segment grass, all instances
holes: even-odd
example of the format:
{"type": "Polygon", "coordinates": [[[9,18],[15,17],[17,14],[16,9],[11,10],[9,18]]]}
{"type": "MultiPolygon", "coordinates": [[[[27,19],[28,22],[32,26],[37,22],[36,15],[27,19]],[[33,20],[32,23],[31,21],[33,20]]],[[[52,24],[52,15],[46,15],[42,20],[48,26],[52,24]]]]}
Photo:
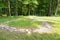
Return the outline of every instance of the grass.
{"type": "Polygon", "coordinates": [[[42,19],[46,21],[47,20],[54,28],[56,32],[55,33],[51,32],[53,33],[47,33],[41,34],[37,33],[33,33],[29,35],[30,34],[21,34],[13,32],[8,32],[4,30],[1,30],[0,28],[0,40],[60,40],[60,17],[37,17],[39,18],[35,17],[36,18],[34,19],[30,19],[27,17],[11,17],[13,18],[9,17],[11,18],[7,18],[3,17],[5,18],[0,19],[0,23],[2,19],[3,21],[2,22],[6,21],[7,20],[11,20],[12,19],[16,21],[12,21],[7,24],[11,26],[22,27],[26,28],[30,27],[34,27],[38,25],[41,25],[41,22],[36,20],[35,19],[43,20],[42,19]],[[35,20],[35,21],[34,22],[34,20],[35,20]]]}
{"type": "Polygon", "coordinates": [[[30,27],[35,27],[39,25],[41,25],[41,21],[36,21],[38,20],[47,21],[55,27],[57,26],[60,27],[59,23],[60,25],[60,17],[38,17],[34,16],[36,17],[32,16],[29,18],[29,16],[22,16],[24,17],[20,17],[14,21],[8,23],[6,24],[10,26],[21,27],[27,28],[30,27]],[[33,19],[30,19],[31,18],[33,19]],[[34,20],[35,20],[35,21],[34,22],[34,20]]]}
{"type": "MultiPolygon", "coordinates": [[[[42,24],[38,21],[34,21],[30,19],[25,16],[19,16],[15,17],[11,16],[12,17],[0,17],[0,23],[3,23],[9,21],[12,21],[8,23],[7,24],[7,25],[15,27],[19,27],[26,28],[31,28],[35,27],[35,29],[38,25],[42,24]],[[14,20],[16,21],[13,21],[14,20]]],[[[5,24],[6,24],[6,23],[5,23],[5,24]]]]}
{"type": "Polygon", "coordinates": [[[10,16],[12,17],[0,17],[0,23],[2,23],[8,21],[15,19],[17,19],[17,17],[10,16]]]}
{"type": "Polygon", "coordinates": [[[29,35],[25,34],[21,34],[15,33],[13,31],[13,33],[2,30],[4,31],[0,32],[0,40],[60,40],[60,35],[56,33],[47,34],[47,33],[42,34],[36,33],[32,33],[31,35],[27,34],[29,35]]]}
{"type": "Polygon", "coordinates": [[[41,22],[32,20],[31,19],[23,18],[22,19],[14,21],[8,23],[6,24],[10,26],[17,27],[28,28],[33,28],[34,26],[34,28],[38,26],[39,25],[41,25],[41,22]]]}
{"type": "Polygon", "coordinates": [[[11,22],[7,23],[7,25],[9,25],[9,26],[15,26],[15,27],[25,27],[25,28],[28,28],[28,27],[35,27],[39,25],[41,25],[41,22],[40,21],[37,21],[38,20],[46,21],[46,20],[51,23],[50,24],[52,24],[55,27],[57,26],[58,28],[60,28],[60,17],[38,17],[38,16],[18,16],[18,17],[13,17],[12,15],[11,17],[0,17],[0,23],[6,22],[6,21],[11,21],[11,22]],[[11,21],[11,20],[15,20],[15,21],[11,21]],[[33,18],[33,19],[30,19],[30,18],[33,18]],[[29,18],[29,17],[31,17],[29,18]],[[38,19],[36,20],[36,19],[38,19]],[[34,21],[35,20],[35,21],[34,21]]]}
{"type": "Polygon", "coordinates": [[[7,22],[8,21],[15,20],[19,18],[25,18],[22,16],[7,16],[9,17],[5,16],[4,17],[0,17],[0,23],[7,22]]]}

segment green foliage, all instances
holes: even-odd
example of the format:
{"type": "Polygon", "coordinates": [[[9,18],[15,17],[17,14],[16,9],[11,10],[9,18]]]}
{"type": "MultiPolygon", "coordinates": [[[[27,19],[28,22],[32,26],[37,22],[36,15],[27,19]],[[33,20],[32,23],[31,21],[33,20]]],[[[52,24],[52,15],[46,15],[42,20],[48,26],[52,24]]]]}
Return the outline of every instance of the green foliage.
{"type": "Polygon", "coordinates": [[[0,0],[0,6],[1,14],[5,14],[1,12],[3,12],[2,8],[3,10],[5,8],[9,11],[4,10],[6,11],[6,15],[8,16],[15,15],[15,16],[22,15],[34,15],[45,16],[49,15],[47,16],[51,15],[50,16],[58,14],[57,13],[58,0],[0,0]],[[51,4],[51,5],[50,6],[50,4],[51,4]],[[7,14],[7,12],[8,12],[8,13],[7,14]]]}

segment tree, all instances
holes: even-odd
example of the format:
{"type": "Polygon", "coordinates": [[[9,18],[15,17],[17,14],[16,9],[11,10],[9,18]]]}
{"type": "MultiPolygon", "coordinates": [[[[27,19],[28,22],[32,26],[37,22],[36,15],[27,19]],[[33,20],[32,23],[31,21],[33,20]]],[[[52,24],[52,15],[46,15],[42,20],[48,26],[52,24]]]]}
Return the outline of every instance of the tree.
{"type": "Polygon", "coordinates": [[[16,4],[15,9],[16,7],[15,13],[16,11],[15,15],[18,16],[18,0],[16,0],[15,3],[16,4]]]}
{"type": "Polygon", "coordinates": [[[39,16],[52,16],[52,15],[57,15],[57,9],[58,9],[59,0],[0,0],[0,9],[1,11],[0,11],[1,13],[0,14],[3,15],[3,13],[2,12],[6,12],[6,13],[8,16],[12,16],[12,15],[18,16],[18,15],[39,15],[39,16]],[[2,1],[3,1],[3,2],[2,1]],[[8,12],[8,13],[7,12],[8,12]]]}
{"type": "Polygon", "coordinates": [[[34,11],[35,8],[38,4],[37,0],[24,0],[23,3],[25,5],[26,5],[28,15],[30,15],[32,9],[34,11]]]}
{"type": "Polygon", "coordinates": [[[55,11],[55,15],[57,15],[58,9],[59,0],[56,0],[56,4],[55,9],[56,7],[55,11]]]}
{"type": "Polygon", "coordinates": [[[10,0],[8,0],[8,7],[9,11],[8,16],[11,16],[11,11],[10,4],[10,0]]]}

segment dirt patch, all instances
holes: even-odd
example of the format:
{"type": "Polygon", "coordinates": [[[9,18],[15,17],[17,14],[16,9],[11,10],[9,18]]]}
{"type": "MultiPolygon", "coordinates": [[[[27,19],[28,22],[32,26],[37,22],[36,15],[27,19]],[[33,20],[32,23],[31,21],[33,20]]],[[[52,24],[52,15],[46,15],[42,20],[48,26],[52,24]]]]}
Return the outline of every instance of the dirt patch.
{"type": "Polygon", "coordinates": [[[0,28],[10,32],[17,32],[26,34],[30,34],[34,32],[41,33],[48,33],[53,31],[54,30],[52,26],[53,25],[51,25],[47,22],[42,22],[42,26],[41,27],[39,26],[38,28],[34,29],[32,29],[20,28],[19,29],[15,27],[6,26],[2,24],[0,24],[0,28]]]}

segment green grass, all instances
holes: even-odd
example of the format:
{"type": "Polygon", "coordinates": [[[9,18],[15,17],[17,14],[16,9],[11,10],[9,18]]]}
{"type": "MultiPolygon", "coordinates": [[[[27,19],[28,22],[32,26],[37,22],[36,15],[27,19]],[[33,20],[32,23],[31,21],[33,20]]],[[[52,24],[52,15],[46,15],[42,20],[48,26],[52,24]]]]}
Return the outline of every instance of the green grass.
{"type": "Polygon", "coordinates": [[[12,17],[8,16],[9,17],[5,16],[4,17],[0,17],[0,23],[7,22],[8,21],[15,20],[19,18],[25,18],[22,16],[10,16],[12,17]]]}
{"type": "Polygon", "coordinates": [[[34,20],[33,19],[29,19],[30,16],[17,16],[17,17],[13,17],[12,15],[11,17],[0,17],[0,23],[6,22],[6,21],[11,21],[11,22],[10,22],[7,25],[9,25],[9,26],[15,26],[15,27],[26,27],[27,29],[28,27],[36,27],[36,26],[41,25],[41,22],[40,21],[37,21],[36,19],[40,20],[43,19],[43,21],[46,20],[51,23],[50,24],[52,24],[55,27],[57,26],[57,27],[60,27],[60,17],[38,17],[38,16],[35,16],[35,17],[33,16],[30,17],[33,18],[34,17],[34,20]],[[11,21],[11,20],[16,20],[16,21],[11,21]],[[34,20],[36,20],[34,21],[34,20]]]}
{"type": "Polygon", "coordinates": [[[18,20],[7,23],[7,25],[17,27],[28,28],[33,28],[34,26],[34,28],[38,26],[39,25],[41,25],[41,22],[37,21],[34,21],[30,19],[24,18],[19,20],[18,20]]]}
{"type": "Polygon", "coordinates": [[[12,16],[10,17],[0,17],[0,23],[2,23],[8,21],[15,19],[17,18],[12,16]]]}
{"type": "Polygon", "coordinates": [[[52,24],[55,28],[56,26],[60,28],[60,17],[42,17],[34,16],[36,17],[32,16],[30,17],[33,18],[34,18],[35,21],[33,21],[33,19],[29,19],[30,16],[20,16],[16,17],[10,16],[12,17],[0,17],[0,23],[2,23],[7,21],[11,21],[11,22],[7,23],[7,25],[17,27],[22,27],[26,28],[33,27],[38,27],[36,26],[41,25],[41,22],[36,20],[35,19],[41,20],[42,18],[43,21],[46,20],[49,22],[51,23],[49,24],[52,24]],[[15,20],[17,21],[12,21],[10,20],[15,20]]]}
{"type": "Polygon", "coordinates": [[[60,40],[60,35],[56,33],[46,34],[48,33],[41,34],[37,33],[27,34],[21,34],[13,32],[11,32],[13,33],[9,32],[2,30],[4,31],[0,32],[0,40],[60,40]]]}
{"type": "Polygon", "coordinates": [[[7,24],[7,25],[15,27],[19,27],[28,28],[33,28],[34,27],[35,28],[42,23],[38,21],[33,21],[33,20],[28,18],[25,16],[18,16],[16,17],[12,16],[10,17],[0,17],[0,23],[5,23],[3,22],[12,21],[8,23],[7,24]],[[16,21],[13,21],[14,20],[16,21]]]}
{"type": "MultiPolygon", "coordinates": [[[[53,33],[47,33],[41,34],[37,33],[27,34],[23,34],[12,32],[8,32],[4,30],[1,30],[0,28],[0,40],[60,40],[60,17],[40,17],[36,19],[43,19],[48,21],[46,22],[48,22],[53,26],[56,31],[55,33],[51,32],[53,33]],[[55,19],[56,19],[56,20],[55,21],[55,19]]],[[[33,20],[26,17],[7,17],[9,18],[5,17],[2,17],[0,20],[0,22],[2,22],[10,20],[17,20],[15,21],[9,22],[8,25],[11,26],[22,27],[26,28],[30,27],[34,27],[38,25],[41,25],[41,22],[36,20],[37,21],[33,21],[33,20]]],[[[36,17],[35,16],[35,18],[36,18],[36,17]]]]}

